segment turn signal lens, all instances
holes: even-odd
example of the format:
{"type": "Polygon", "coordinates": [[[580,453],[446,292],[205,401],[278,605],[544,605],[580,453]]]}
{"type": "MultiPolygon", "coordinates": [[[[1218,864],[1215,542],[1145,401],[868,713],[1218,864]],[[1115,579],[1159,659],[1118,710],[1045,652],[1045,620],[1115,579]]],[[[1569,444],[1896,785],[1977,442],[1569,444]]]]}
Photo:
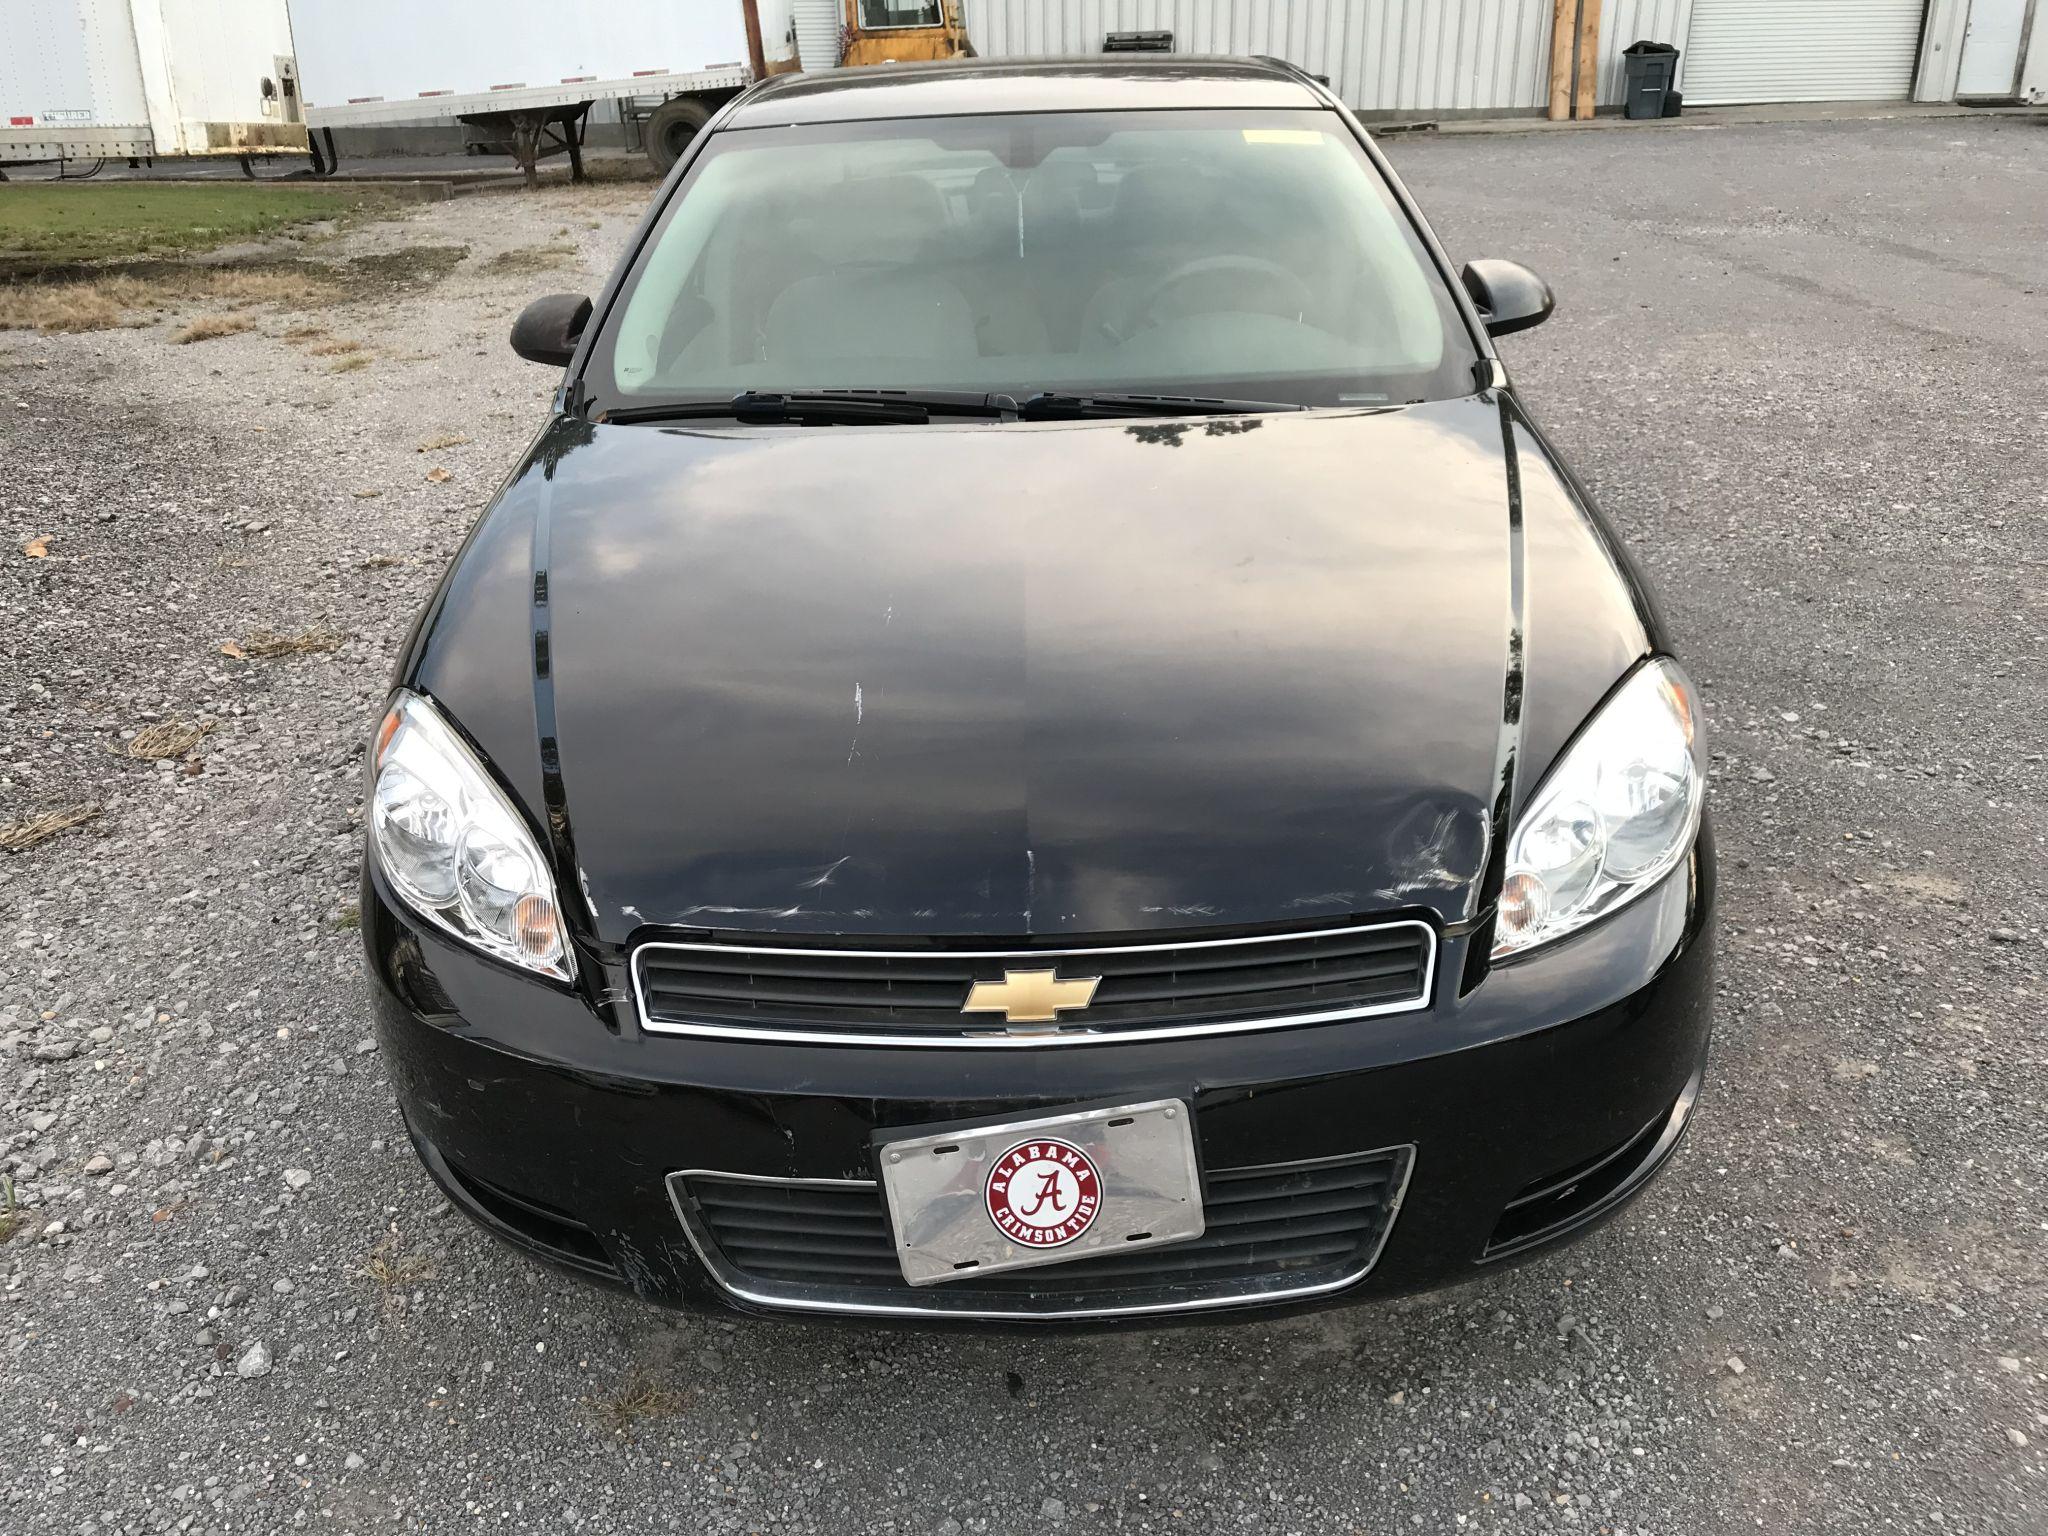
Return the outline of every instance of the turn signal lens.
{"type": "Polygon", "coordinates": [[[1695,749],[1698,732],[1691,684],[1675,663],[1659,660],[1641,667],[1595,715],[1526,808],[1511,838],[1492,954],[1499,960],[1570,934],[1648,891],[1688,853],[1698,828],[1705,793],[1695,749]]]}
{"type": "Polygon", "coordinates": [[[563,949],[558,918],[552,898],[545,895],[530,894],[520,897],[514,908],[514,935],[522,953],[536,961],[563,949]]]}
{"type": "Polygon", "coordinates": [[[374,751],[369,845],[397,896],[423,918],[482,952],[561,981],[573,978],[573,959],[564,936],[549,868],[528,828],[471,751],[425,699],[405,693],[379,726],[374,751]]]}

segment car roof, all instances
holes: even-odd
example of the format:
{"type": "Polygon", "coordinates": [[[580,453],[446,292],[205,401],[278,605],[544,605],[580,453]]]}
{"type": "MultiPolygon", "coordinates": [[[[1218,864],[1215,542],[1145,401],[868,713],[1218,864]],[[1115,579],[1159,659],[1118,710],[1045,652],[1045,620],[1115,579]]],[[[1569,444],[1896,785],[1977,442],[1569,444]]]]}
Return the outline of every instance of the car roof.
{"type": "Polygon", "coordinates": [[[740,99],[725,126],[737,128],[887,118],[1045,112],[1226,108],[1312,109],[1329,105],[1310,82],[1291,67],[1274,59],[1212,56],[1147,57],[1124,55],[1020,60],[963,59],[932,63],[876,65],[773,77],[740,99]]]}

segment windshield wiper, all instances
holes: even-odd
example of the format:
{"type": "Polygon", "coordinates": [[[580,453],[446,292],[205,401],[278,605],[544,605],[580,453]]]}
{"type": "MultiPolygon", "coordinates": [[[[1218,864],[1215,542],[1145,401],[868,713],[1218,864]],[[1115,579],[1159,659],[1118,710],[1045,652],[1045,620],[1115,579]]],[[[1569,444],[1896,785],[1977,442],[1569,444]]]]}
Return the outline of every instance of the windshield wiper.
{"type": "Polygon", "coordinates": [[[724,417],[749,425],[924,424],[935,414],[996,418],[1006,413],[984,393],[877,390],[816,390],[779,392],[746,391],[727,401],[685,401],[614,408],[600,418],[609,424],[724,417]]]}
{"type": "Polygon", "coordinates": [[[1030,421],[1190,415],[1231,415],[1308,410],[1296,403],[1176,395],[1038,392],[1019,399],[1006,393],[869,389],[745,392],[726,400],[679,401],[617,407],[602,414],[601,422],[622,424],[725,417],[749,425],[925,424],[935,415],[1030,421]]]}
{"type": "Polygon", "coordinates": [[[1126,393],[1097,393],[1081,394],[1041,392],[1018,401],[1017,414],[1023,420],[1051,420],[1178,415],[1228,415],[1304,410],[1308,407],[1294,403],[1187,396],[1126,393]]]}

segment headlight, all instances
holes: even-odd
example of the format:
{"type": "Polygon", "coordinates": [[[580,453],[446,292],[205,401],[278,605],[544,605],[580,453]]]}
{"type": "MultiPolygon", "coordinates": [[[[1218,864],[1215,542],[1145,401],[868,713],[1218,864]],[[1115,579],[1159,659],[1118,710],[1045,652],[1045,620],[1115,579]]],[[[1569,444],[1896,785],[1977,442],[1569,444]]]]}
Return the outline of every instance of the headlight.
{"type": "Polygon", "coordinates": [[[1608,700],[1555,767],[1521,817],[1510,841],[1492,954],[1497,960],[1557,939],[1611,912],[1650,889],[1689,852],[1698,827],[1705,790],[1697,759],[1698,719],[1691,684],[1677,664],[1659,660],[1642,667],[1608,700]]]}
{"type": "Polygon", "coordinates": [[[371,839],[378,862],[397,894],[423,917],[467,943],[505,961],[562,980],[574,975],[549,868],[525,825],[466,746],[423,698],[402,692],[379,728],[372,759],[371,839]]]}

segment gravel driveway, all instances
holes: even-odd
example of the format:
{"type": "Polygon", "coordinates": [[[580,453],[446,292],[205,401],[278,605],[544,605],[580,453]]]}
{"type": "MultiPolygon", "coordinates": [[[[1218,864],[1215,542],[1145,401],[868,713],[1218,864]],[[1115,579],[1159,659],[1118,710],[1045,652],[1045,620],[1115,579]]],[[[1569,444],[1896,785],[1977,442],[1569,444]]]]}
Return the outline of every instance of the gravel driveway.
{"type": "Polygon", "coordinates": [[[91,804],[99,815],[0,864],[0,1158],[23,1203],[0,1263],[0,1531],[1043,1532],[1756,1531],[2048,1532],[2048,538],[2048,124],[2006,118],[1397,140],[1390,148],[1455,254],[1525,258],[1555,282],[1558,317],[1506,349],[1535,406],[1651,570],[1711,705],[1725,933],[1718,1052],[1689,1147],[1632,1213],[1579,1246],[1436,1297],[1285,1322],[1104,1336],[963,1336],[681,1319],[544,1274],[451,1216],[411,1156],[368,1035],[353,914],[363,745],[406,623],[538,418],[552,379],[504,346],[511,314],[533,292],[596,286],[648,189],[617,186],[446,202],[312,249],[322,261],[366,255],[380,282],[308,313],[256,307],[252,330],[171,346],[173,325],[0,341],[0,823],[91,804]]]}

